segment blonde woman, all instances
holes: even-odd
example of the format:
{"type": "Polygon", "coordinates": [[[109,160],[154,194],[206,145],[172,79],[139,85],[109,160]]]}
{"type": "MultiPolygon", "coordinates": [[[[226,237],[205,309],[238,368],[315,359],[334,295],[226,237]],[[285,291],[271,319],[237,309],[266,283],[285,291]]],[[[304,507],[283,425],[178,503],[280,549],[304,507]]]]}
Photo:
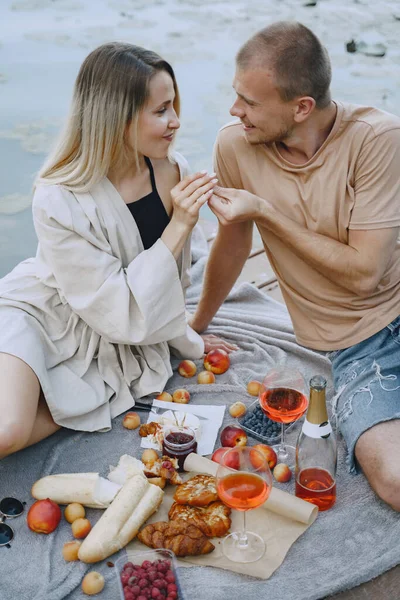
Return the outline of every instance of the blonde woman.
{"type": "Polygon", "coordinates": [[[200,209],[210,196],[216,183],[214,176],[203,173],[188,174],[187,162],[178,153],[171,151],[171,144],[179,125],[179,94],[172,67],[155,53],[130,44],[110,43],[97,48],[85,60],[76,79],[71,113],[64,133],[38,176],[33,202],[33,219],[39,242],[36,257],[22,262],[0,283],[0,458],[45,438],[61,427],[85,431],[108,430],[114,417],[131,407],[135,398],[162,391],[172,372],[170,362],[170,347],[183,357],[196,359],[215,345],[232,351],[233,346],[212,336],[201,337],[187,325],[184,291],[189,282],[190,254],[190,234],[198,219],[200,209]]]}

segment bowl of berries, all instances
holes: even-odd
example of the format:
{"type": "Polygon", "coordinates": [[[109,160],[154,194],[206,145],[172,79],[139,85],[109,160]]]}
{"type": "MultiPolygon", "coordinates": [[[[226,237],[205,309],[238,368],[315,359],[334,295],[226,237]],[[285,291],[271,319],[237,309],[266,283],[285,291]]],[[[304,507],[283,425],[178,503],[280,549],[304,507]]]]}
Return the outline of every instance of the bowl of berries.
{"type": "MultiPolygon", "coordinates": [[[[281,424],[270,419],[263,413],[258,400],[255,400],[248,408],[244,416],[239,418],[238,422],[241,428],[247,432],[252,437],[269,445],[279,442],[281,437],[281,424]]],[[[296,423],[291,423],[284,428],[287,433],[291,431],[295,424],[296,423]]]]}
{"type": "Polygon", "coordinates": [[[117,574],[119,584],[120,596],[122,600],[185,600],[179,582],[177,572],[175,555],[172,551],[164,549],[156,549],[154,550],[139,552],[128,552],[115,561],[115,567],[117,574]]]}

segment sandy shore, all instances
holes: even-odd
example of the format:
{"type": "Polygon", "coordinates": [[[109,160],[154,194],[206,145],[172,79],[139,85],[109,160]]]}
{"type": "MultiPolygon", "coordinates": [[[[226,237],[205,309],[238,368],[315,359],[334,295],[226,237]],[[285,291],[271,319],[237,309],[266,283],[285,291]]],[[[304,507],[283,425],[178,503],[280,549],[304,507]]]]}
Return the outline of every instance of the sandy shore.
{"type": "Polygon", "coordinates": [[[193,168],[210,168],[213,142],[218,128],[229,119],[229,107],[233,97],[231,85],[234,68],[234,55],[239,47],[251,34],[272,21],[283,19],[296,19],[311,27],[322,39],[330,52],[334,73],[332,87],[334,97],[346,101],[374,105],[394,113],[400,113],[400,6],[397,0],[318,0],[316,6],[306,6],[307,0],[128,0],[2,0],[0,7],[0,151],[1,155],[0,188],[0,277],[20,260],[35,253],[36,241],[30,214],[30,194],[33,178],[60,127],[67,112],[74,80],[81,62],[91,49],[106,41],[121,40],[149,47],[167,58],[175,68],[181,91],[183,108],[181,131],[176,148],[186,155],[193,168]],[[344,45],[352,39],[385,46],[385,56],[380,58],[348,53],[344,45]]]}

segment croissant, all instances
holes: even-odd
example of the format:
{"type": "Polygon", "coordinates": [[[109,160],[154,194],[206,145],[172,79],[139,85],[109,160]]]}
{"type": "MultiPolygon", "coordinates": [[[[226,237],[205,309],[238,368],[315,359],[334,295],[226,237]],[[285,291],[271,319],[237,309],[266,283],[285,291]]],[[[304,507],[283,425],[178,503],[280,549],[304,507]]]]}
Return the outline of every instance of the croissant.
{"type": "Polygon", "coordinates": [[[189,525],[194,525],[200,529],[207,537],[221,537],[226,535],[231,525],[231,520],[230,518],[231,510],[220,501],[216,501],[203,508],[174,503],[171,508],[168,514],[170,521],[182,521],[189,525]]]}
{"type": "Polygon", "coordinates": [[[200,529],[193,525],[189,525],[181,521],[173,521],[171,522],[158,522],[150,524],[144,527],[138,535],[138,540],[151,548],[163,548],[171,550],[179,557],[200,555],[207,554],[214,550],[215,546],[210,542],[200,529]]]}
{"type": "Polygon", "coordinates": [[[146,437],[149,435],[156,435],[158,431],[160,431],[162,428],[160,424],[155,422],[149,422],[151,423],[142,424],[140,427],[139,431],[139,435],[142,437],[146,437]]]}

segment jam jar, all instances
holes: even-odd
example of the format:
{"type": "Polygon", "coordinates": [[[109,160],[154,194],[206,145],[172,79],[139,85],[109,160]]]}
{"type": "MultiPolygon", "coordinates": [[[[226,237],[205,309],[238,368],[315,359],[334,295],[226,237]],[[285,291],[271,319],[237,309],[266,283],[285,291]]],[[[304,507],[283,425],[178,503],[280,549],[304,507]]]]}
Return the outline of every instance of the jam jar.
{"type": "Polygon", "coordinates": [[[163,455],[167,456],[171,458],[176,458],[178,461],[178,470],[182,473],[185,459],[189,454],[197,451],[197,443],[194,431],[192,429],[184,427],[172,427],[166,431],[164,435],[163,446],[163,455]]]}

